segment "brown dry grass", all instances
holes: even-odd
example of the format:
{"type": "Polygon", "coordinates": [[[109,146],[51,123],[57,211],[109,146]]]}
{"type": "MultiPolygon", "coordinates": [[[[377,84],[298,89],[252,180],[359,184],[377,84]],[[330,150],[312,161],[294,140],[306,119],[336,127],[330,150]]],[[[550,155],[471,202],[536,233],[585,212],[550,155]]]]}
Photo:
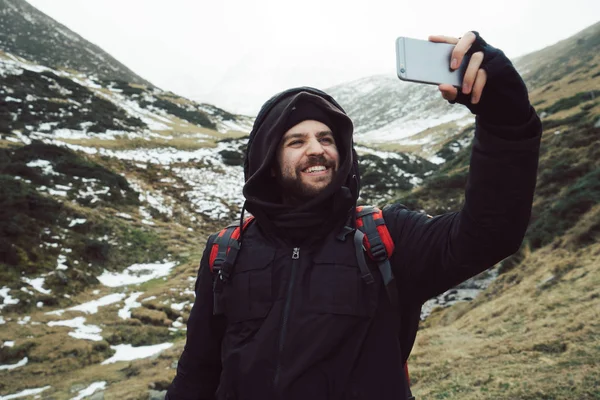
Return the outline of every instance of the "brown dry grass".
{"type": "Polygon", "coordinates": [[[215,143],[209,138],[172,138],[174,139],[152,137],[148,140],[140,138],[132,139],[120,138],[113,140],[107,140],[91,138],[78,140],[72,139],[62,139],[61,141],[70,144],[83,146],[87,147],[102,148],[109,150],[124,150],[147,149],[170,147],[180,150],[186,150],[193,151],[201,148],[214,147],[215,143]]]}
{"type": "Polygon", "coordinates": [[[426,322],[419,334],[409,362],[417,398],[438,399],[600,399],[600,242],[581,250],[546,247],[531,254],[516,268],[498,279],[477,300],[434,313],[426,322]]]}
{"type": "Polygon", "coordinates": [[[16,143],[8,140],[0,139],[0,148],[9,149],[16,148],[21,146],[21,143],[16,143]]]}
{"type": "Polygon", "coordinates": [[[568,97],[577,93],[600,88],[600,76],[592,77],[600,72],[600,55],[596,55],[593,60],[589,62],[589,65],[596,65],[596,67],[590,68],[587,71],[583,70],[577,70],[572,73],[567,74],[560,79],[534,89],[529,93],[533,103],[539,102],[545,100],[544,106],[548,106],[562,98],[568,97]]]}
{"type": "Polygon", "coordinates": [[[170,147],[180,150],[186,150],[191,151],[203,148],[215,148],[217,140],[243,137],[246,133],[233,131],[229,131],[225,134],[187,123],[183,125],[172,125],[170,130],[154,132],[164,137],[156,137],[128,139],[125,137],[118,137],[114,140],[106,140],[94,138],[84,139],[61,139],[61,141],[70,144],[112,150],[126,150],[170,147]]]}

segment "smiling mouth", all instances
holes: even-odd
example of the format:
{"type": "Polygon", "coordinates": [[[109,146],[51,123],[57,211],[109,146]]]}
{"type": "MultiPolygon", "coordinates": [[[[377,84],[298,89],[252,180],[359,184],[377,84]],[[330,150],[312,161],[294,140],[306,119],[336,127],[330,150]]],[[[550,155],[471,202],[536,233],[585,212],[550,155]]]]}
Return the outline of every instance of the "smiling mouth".
{"type": "Polygon", "coordinates": [[[325,172],[329,169],[328,167],[321,165],[316,165],[318,166],[313,166],[306,168],[303,170],[302,171],[303,173],[312,174],[317,174],[325,172]]]}

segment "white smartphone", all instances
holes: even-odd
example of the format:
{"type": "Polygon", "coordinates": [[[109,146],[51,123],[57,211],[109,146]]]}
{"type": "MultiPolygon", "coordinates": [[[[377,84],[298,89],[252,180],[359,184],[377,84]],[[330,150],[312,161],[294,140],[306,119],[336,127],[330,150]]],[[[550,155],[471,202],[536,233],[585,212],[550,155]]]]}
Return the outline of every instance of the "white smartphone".
{"type": "Polygon", "coordinates": [[[470,57],[464,57],[460,67],[455,70],[450,70],[451,54],[455,44],[439,43],[404,37],[398,37],[396,40],[396,53],[397,75],[399,79],[406,81],[438,85],[443,83],[450,84],[456,87],[461,87],[464,74],[470,57]]]}

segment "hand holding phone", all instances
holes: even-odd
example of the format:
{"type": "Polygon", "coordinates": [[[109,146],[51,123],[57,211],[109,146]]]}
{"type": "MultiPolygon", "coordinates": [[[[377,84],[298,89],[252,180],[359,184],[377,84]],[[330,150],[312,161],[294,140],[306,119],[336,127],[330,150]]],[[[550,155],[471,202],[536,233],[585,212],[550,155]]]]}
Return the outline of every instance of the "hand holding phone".
{"type": "Polygon", "coordinates": [[[437,43],[429,41],[403,37],[396,38],[396,54],[397,74],[399,79],[412,82],[441,85],[439,84],[449,84],[457,87],[461,87],[464,73],[469,61],[465,58],[458,69],[451,70],[451,56],[455,45],[447,43],[437,43]]]}
{"type": "Polygon", "coordinates": [[[399,78],[408,81],[438,85],[443,97],[447,100],[454,101],[458,94],[457,88],[461,88],[464,95],[470,95],[471,103],[478,104],[487,79],[486,71],[480,68],[483,61],[483,52],[478,51],[470,55],[469,51],[477,38],[476,34],[470,31],[460,38],[456,38],[444,36],[430,36],[428,41],[401,37],[396,40],[397,72],[399,78]]]}

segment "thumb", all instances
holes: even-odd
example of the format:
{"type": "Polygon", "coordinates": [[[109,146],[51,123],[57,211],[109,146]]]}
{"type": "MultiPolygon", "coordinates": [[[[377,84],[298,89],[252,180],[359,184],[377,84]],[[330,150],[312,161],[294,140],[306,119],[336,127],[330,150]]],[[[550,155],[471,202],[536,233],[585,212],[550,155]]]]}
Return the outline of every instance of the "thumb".
{"type": "Polygon", "coordinates": [[[457,98],[458,90],[453,86],[449,84],[442,84],[437,87],[440,91],[443,98],[448,101],[453,101],[457,98]]]}

